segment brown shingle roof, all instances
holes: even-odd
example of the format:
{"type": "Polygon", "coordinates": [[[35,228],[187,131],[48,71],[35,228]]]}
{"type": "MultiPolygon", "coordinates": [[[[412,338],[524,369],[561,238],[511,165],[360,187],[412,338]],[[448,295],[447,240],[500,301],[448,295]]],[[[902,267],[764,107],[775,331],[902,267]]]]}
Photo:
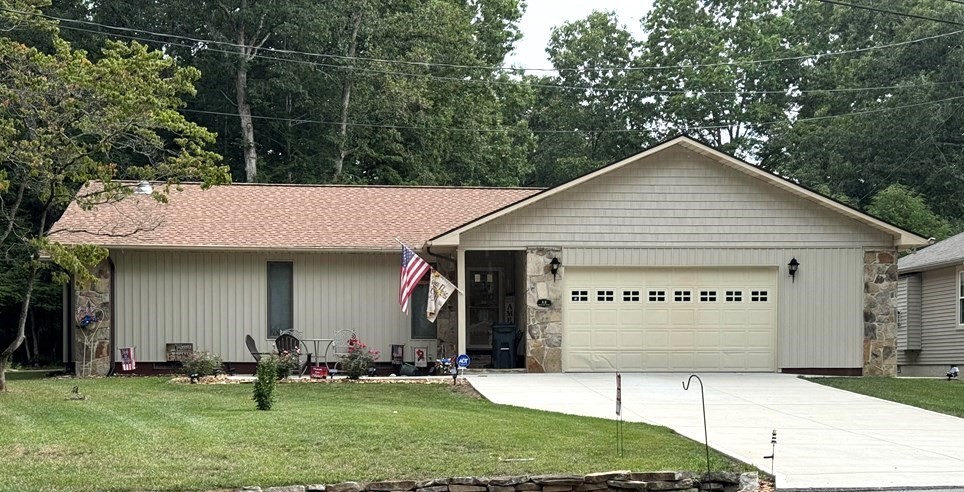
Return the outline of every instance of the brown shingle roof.
{"type": "Polygon", "coordinates": [[[394,250],[398,248],[395,238],[414,248],[420,248],[425,241],[441,233],[536,193],[537,189],[502,188],[264,185],[260,184],[239,184],[219,186],[203,191],[197,184],[186,184],[181,191],[172,191],[168,204],[158,203],[149,197],[136,195],[117,203],[97,206],[93,211],[85,211],[72,203],[52,230],[51,239],[67,244],[88,243],[111,247],[210,249],[277,249],[300,250],[327,249],[394,250]]]}

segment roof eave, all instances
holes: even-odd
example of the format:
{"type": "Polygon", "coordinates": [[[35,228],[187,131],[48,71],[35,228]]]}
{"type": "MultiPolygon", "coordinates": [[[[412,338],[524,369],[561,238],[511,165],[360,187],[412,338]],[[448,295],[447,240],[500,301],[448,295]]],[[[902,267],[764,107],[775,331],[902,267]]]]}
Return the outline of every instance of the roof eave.
{"type": "Polygon", "coordinates": [[[397,247],[371,248],[336,247],[288,247],[284,246],[270,247],[266,246],[252,247],[235,247],[219,245],[173,245],[169,244],[149,245],[131,245],[116,244],[112,245],[98,245],[110,250],[129,251],[176,251],[199,252],[237,252],[280,253],[369,253],[374,254],[397,253],[401,250],[397,247]]]}

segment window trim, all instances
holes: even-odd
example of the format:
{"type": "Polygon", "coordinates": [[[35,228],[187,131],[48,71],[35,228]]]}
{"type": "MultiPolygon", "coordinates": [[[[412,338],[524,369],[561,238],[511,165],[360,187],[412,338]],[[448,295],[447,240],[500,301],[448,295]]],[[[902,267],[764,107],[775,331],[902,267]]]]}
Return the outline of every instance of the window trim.
{"type": "Polygon", "coordinates": [[[700,293],[696,297],[700,303],[718,303],[721,296],[719,294],[721,290],[714,288],[708,288],[706,289],[700,289],[696,292],[700,293]],[[705,292],[707,295],[703,296],[705,292]],[[703,298],[706,297],[706,300],[703,298]]]}
{"type": "Polygon", "coordinates": [[[681,288],[678,290],[674,288],[672,291],[673,293],[672,298],[674,303],[689,303],[693,302],[693,290],[688,288],[681,288]],[[678,297],[683,300],[677,300],[678,297]]]}
{"type": "Polygon", "coordinates": [[[957,319],[957,330],[964,330],[964,312],[962,304],[964,304],[964,269],[958,268],[957,271],[957,284],[956,289],[958,292],[956,303],[957,319]]]}
{"type": "Polygon", "coordinates": [[[287,329],[293,331],[295,322],[294,301],[295,294],[294,291],[294,262],[289,260],[270,260],[266,262],[266,282],[265,286],[266,290],[266,335],[268,340],[272,340],[278,337],[286,330],[282,329],[276,334],[272,334],[271,321],[272,321],[271,294],[271,281],[270,277],[272,265],[287,265],[290,271],[289,284],[289,291],[290,295],[289,302],[289,310],[291,317],[291,327],[287,329]]]}
{"type": "Polygon", "coordinates": [[[663,303],[667,302],[667,293],[671,290],[663,288],[655,288],[653,289],[647,289],[645,298],[647,303],[663,303]],[[654,297],[657,299],[652,299],[654,297]]]}

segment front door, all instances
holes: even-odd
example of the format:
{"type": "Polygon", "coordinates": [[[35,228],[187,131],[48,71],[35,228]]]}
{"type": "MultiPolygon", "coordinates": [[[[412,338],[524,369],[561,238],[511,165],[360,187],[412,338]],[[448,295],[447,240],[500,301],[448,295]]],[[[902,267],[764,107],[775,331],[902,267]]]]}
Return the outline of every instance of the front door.
{"type": "Polygon", "coordinates": [[[500,276],[500,272],[492,270],[469,270],[468,322],[467,341],[468,349],[483,350],[492,350],[492,324],[500,321],[500,314],[502,310],[502,298],[500,276]]]}

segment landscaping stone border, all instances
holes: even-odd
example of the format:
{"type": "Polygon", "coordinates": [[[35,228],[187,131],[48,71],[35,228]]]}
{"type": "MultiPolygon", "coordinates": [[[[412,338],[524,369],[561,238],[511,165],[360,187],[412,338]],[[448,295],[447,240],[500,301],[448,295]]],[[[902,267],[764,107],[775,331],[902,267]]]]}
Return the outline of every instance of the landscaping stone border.
{"type": "Polygon", "coordinates": [[[365,482],[344,482],[333,484],[317,484],[262,488],[254,486],[237,489],[246,492],[595,492],[668,491],[695,492],[707,491],[720,492],[758,492],[760,488],[758,473],[712,472],[708,474],[669,471],[654,472],[611,471],[584,475],[546,474],[538,475],[483,477],[457,477],[426,480],[408,480],[365,482]]]}

